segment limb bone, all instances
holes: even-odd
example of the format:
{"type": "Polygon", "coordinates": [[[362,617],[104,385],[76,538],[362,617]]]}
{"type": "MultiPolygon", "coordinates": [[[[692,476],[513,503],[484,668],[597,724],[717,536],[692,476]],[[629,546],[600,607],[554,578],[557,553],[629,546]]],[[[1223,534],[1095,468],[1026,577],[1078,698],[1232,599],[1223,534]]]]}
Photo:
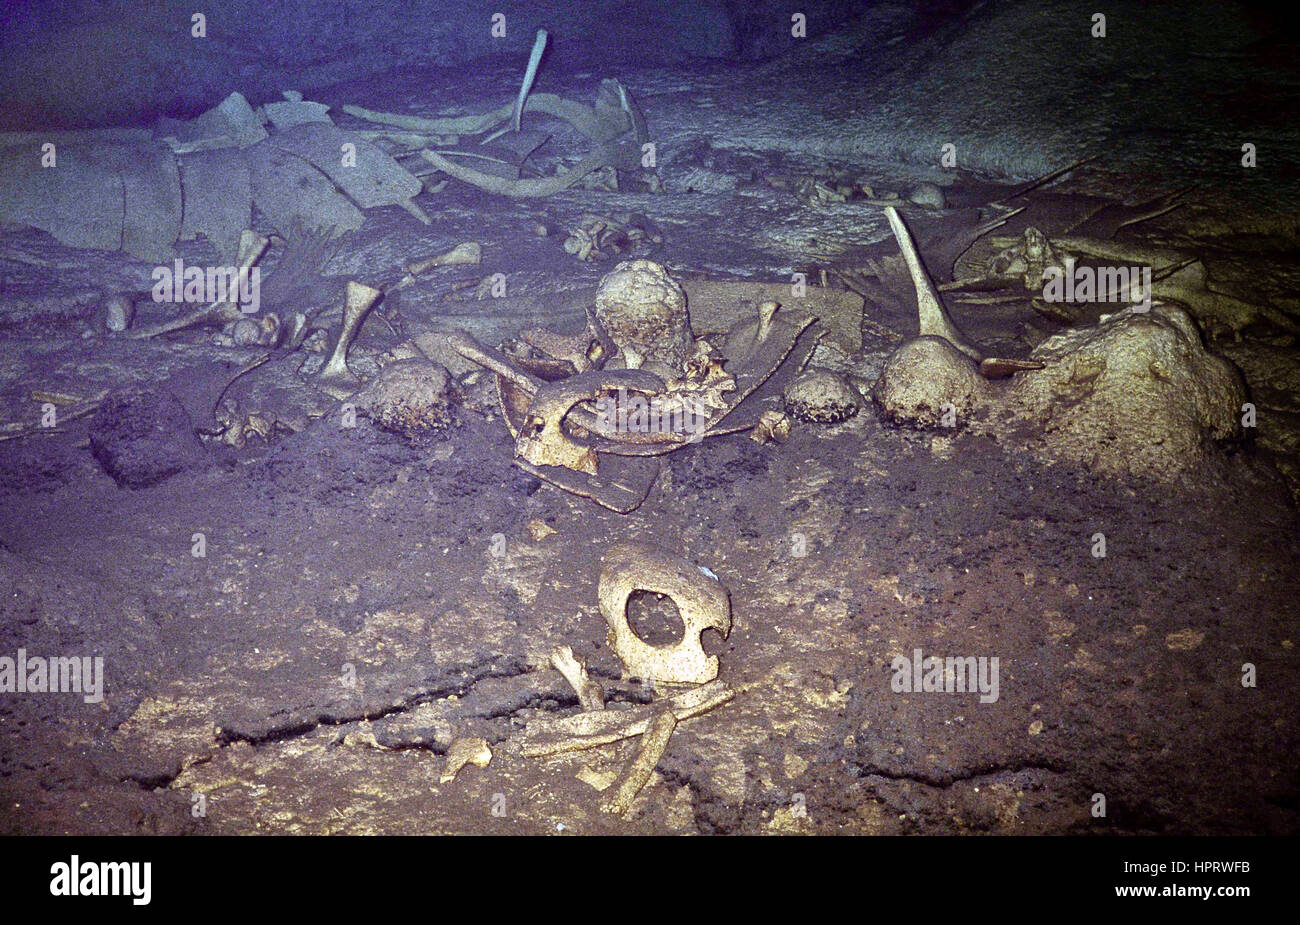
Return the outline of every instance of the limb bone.
{"type": "Polygon", "coordinates": [[[916,293],[921,336],[939,336],[949,341],[952,345],[978,363],[983,359],[981,352],[968,343],[949,318],[939,298],[938,294],[921,261],[911,236],[898,213],[893,207],[886,207],[885,212],[907,265],[916,293]]]}
{"type": "Polygon", "coordinates": [[[318,379],[330,394],[351,394],[360,384],[360,380],[346,367],[346,353],[357,335],[366,316],[382,295],[382,291],[354,281],[348,281],[346,289],[345,303],[339,336],[330,358],[318,373],[318,379]]]}
{"type": "Polygon", "coordinates": [[[640,750],[625,770],[612,796],[601,805],[605,812],[620,815],[625,814],[640,791],[648,781],[665,750],[669,739],[676,727],[677,720],[672,710],[666,709],[654,717],[642,738],[640,750]]]}

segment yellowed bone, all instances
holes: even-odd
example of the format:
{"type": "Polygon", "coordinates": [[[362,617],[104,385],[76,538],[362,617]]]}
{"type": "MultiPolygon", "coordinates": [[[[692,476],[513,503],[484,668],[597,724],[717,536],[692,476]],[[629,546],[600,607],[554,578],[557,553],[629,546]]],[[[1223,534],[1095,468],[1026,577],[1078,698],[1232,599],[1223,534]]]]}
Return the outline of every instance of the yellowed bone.
{"type": "Polygon", "coordinates": [[[624,815],[641,790],[648,781],[665,750],[669,739],[676,727],[677,720],[671,709],[665,709],[652,719],[648,729],[643,735],[639,752],[627,767],[612,796],[602,803],[602,810],[608,813],[624,815]]]}
{"type": "Polygon", "coordinates": [[[565,679],[577,694],[581,708],[585,711],[596,711],[604,709],[604,693],[599,684],[591,680],[585,666],[574,654],[570,646],[559,646],[550,656],[550,663],[565,679]]]}
{"type": "Polygon", "coordinates": [[[480,737],[457,737],[451,742],[447,750],[445,767],[440,777],[440,783],[451,783],[467,764],[472,764],[478,767],[486,767],[491,761],[492,753],[487,741],[480,737]]]}
{"type": "Polygon", "coordinates": [[[602,568],[598,584],[599,608],[609,627],[609,642],[622,662],[626,674],[646,679],[678,683],[705,683],[717,677],[719,666],[717,657],[705,654],[700,637],[705,629],[714,629],[726,637],[732,628],[728,591],[716,580],[708,577],[693,563],[662,548],[645,543],[629,542],[611,547],[602,557],[602,568]],[[638,590],[666,595],[674,601],[684,626],[683,638],[673,644],[658,646],[647,643],[633,632],[627,617],[627,607],[631,595],[638,590]]]}
{"type": "Polygon", "coordinates": [[[967,342],[946,313],[938,294],[923,265],[911,236],[896,209],[891,206],[884,209],[909,271],[916,293],[919,321],[919,332],[921,336],[937,336],[948,340],[952,345],[978,363],[984,358],[981,352],[967,342]]]}
{"type": "Polygon", "coordinates": [[[666,708],[680,722],[708,711],[734,698],[738,692],[719,680],[684,691],[654,704],[639,705],[624,709],[609,708],[557,718],[547,718],[530,721],[522,736],[510,744],[522,757],[539,757],[567,753],[592,748],[644,734],[659,711],[666,708]]]}
{"type": "MultiPolygon", "coordinates": [[[[148,339],[203,324],[221,325],[246,317],[235,301],[231,298],[159,324],[129,332],[124,335],[133,339],[148,339]]],[[[237,259],[238,278],[250,271],[264,253],[269,244],[269,238],[247,229],[241,233],[237,259]]]]}

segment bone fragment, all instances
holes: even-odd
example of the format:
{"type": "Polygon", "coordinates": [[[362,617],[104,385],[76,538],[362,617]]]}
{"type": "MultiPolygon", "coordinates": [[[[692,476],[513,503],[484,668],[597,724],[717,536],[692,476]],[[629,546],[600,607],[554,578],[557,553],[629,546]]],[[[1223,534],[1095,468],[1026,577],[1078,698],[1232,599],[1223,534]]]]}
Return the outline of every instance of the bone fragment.
{"type": "Polygon", "coordinates": [[[482,247],[476,242],[465,242],[446,252],[406,264],[407,274],[395,284],[387,288],[388,293],[398,291],[417,282],[419,276],[435,267],[461,265],[478,265],[482,258],[482,247]]]}
{"type": "Polygon", "coordinates": [[[486,767],[491,761],[492,753],[487,741],[480,737],[456,737],[449,745],[446,756],[446,763],[440,778],[440,783],[451,783],[467,764],[473,764],[478,767],[486,767]]]}
{"type": "MultiPolygon", "coordinates": [[[[135,339],[148,339],[199,325],[211,324],[222,325],[241,318],[245,315],[233,299],[229,299],[165,322],[130,332],[126,336],[135,339]]],[[[269,244],[269,239],[251,230],[244,230],[241,235],[238,252],[238,273],[240,277],[249,272],[261,257],[269,244]]]]}
{"type": "Polygon", "coordinates": [[[627,767],[612,796],[602,803],[602,811],[619,815],[625,814],[640,791],[648,781],[665,750],[669,739],[676,727],[677,720],[672,710],[665,710],[654,717],[642,739],[639,752],[627,767]]]}
{"type": "Polygon", "coordinates": [[[759,343],[765,341],[770,333],[774,318],[779,307],[779,303],[768,300],[758,306],[759,323],[756,338],[759,343]]]}
{"type": "Polygon", "coordinates": [[[577,658],[569,646],[560,646],[551,654],[550,663],[559,672],[576,692],[582,711],[596,711],[604,709],[604,694],[599,684],[591,680],[585,666],[577,658]]]}
{"type": "Polygon", "coordinates": [[[285,349],[294,350],[301,346],[306,334],[308,320],[305,314],[301,312],[294,312],[282,326],[278,346],[285,349]]]}
{"type": "Polygon", "coordinates": [[[350,280],[346,288],[345,304],[340,332],[332,354],[318,374],[318,380],[332,393],[351,393],[361,382],[346,366],[346,353],[357,335],[366,316],[382,296],[381,290],[350,280]]]}
{"type": "Polygon", "coordinates": [[[105,328],[110,332],[117,333],[125,332],[129,328],[134,316],[135,308],[133,300],[127,295],[123,293],[116,293],[106,299],[103,308],[103,320],[105,328]]]}
{"type": "Polygon", "coordinates": [[[949,341],[952,345],[978,363],[983,359],[982,354],[965,340],[946,313],[938,294],[921,261],[911,236],[898,213],[893,207],[885,207],[885,212],[907,265],[916,293],[921,336],[939,336],[949,341]]]}
{"type": "Polygon", "coordinates": [[[512,745],[522,757],[539,757],[560,754],[592,748],[640,735],[647,731],[659,710],[667,708],[678,722],[702,714],[734,698],[737,692],[719,680],[682,692],[653,705],[641,705],[627,709],[609,709],[585,712],[557,719],[541,719],[530,722],[520,739],[512,745]]]}
{"type": "Polygon", "coordinates": [[[448,251],[416,261],[408,262],[406,266],[409,273],[413,275],[419,275],[436,267],[458,265],[476,265],[480,263],[482,258],[482,246],[476,242],[465,242],[448,251]]]}

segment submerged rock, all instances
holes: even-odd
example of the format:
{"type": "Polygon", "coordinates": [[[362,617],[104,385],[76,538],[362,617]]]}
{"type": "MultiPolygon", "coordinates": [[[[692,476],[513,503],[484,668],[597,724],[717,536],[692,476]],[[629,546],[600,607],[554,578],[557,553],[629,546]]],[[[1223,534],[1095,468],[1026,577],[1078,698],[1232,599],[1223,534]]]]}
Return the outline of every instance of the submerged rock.
{"type": "Polygon", "coordinates": [[[195,432],[194,423],[184,404],[171,392],[129,388],[110,395],[92,417],[90,431],[91,453],[104,469],[120,486],[137,489],[155,485],[183,471],[200,467],[206,463],[207,455],[195,432]]]}
{"type": "Polygon", "coordinates": [[[1198,468],[1214,450],[1214,443],[1237,437],[1246,391],[1239,373],[1229,362],[1206,351],[1191,318],[1180,309],[1158,305],[1147,312],[1129,310],[1105,317],[1098,325],[1062,332],[1042,343],[1031,356],[1048,364],[1043,369],[1016,375],[1009,391],[1007,409],[1015,418],[1041,425],[1046,450],[1051,457],[1075,461],[1102,474],[1178,478],[1198,468]]]}

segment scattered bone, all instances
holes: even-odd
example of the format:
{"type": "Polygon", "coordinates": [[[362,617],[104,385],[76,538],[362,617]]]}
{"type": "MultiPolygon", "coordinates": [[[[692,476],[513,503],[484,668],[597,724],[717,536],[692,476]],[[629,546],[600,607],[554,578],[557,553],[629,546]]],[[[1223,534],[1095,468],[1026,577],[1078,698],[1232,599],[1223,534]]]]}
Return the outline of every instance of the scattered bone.
{"type": "Polygon", "coordinates": [[[1063,256],[1057,253],[1051,242],[1039,229],[1031,226],[1025,229],[1020,238],[1009,242],[1002,238],[992,238],[995,246],[1006,246],[988,262],[988,277],[995,279],[1019,279],[1027,291],[1041,291],[1047,279],[1049,271],[1064,272],[1063,256]]]}
{"type": "MultiPolygon", "coordinates": [[[[587,310],[588,334],[570,338],[532,329],[522,338],[549,357],[509,356],[483,346],[463,331],[447,335],[446,345],[464,358],[496,374],[500,411],[516,443],[515,464],[549,483],[621,513],[633,511],[643,502],[659,473],[658,463],[648,459],[715,435],[752,431],[762,415],[764,395],[749,400],[780,368],[799,369],[821,336],[809,317],[775,318],[776,303],[761,309],[746,339],[746,356],[731,358],[728,370],[712,345],[695,340],[685,310],[685,299],[660,298],[653,285],[647,326],[627,322],[637,314],[615,301],[610,317],[628,336],[621,345],[611,339],[597,311],[587,310]],[[599,398],[627,392],[640,392],[666,414],[671,426],[641,426],[610,427],[607,417],[590,406],[599,398]],[[669,345],[688,347],[674,370],[658,360],[643,361],[644,339],[658,346],[666,331],[669,345]],[[602,365],[621,348],[624,369],[602,365]],[[640,366],[644,363],[665,373],[663,378],[640,366]],[[565,377],[568,370],[588,367],[594,369],[565,377]]],[[[637,263],[653,269],[651,282],[671,280],[659,265],[636,260],[616,268],[615,274],[637,263]]]]}
{"type": "MultiPolygon", "coordinates": [[[[433,119],[373,111],[352,105],[345,105],[341,108],[347,113],[369,121],[418,132],[447,135],[480,135],[510,121],[514,110],[514,103],[507,103],[495,110],[477,115],[433,119]]],[[[553,116],[568,122],[585,137],[598,144],[610,141],[634,127],[629,123],[633,117],[624,112],[620,120],[611,119],[608,113],[598,113],[591,107],[552,94],[531,93],[522,108],[525,113],[535,112],[553,116]]],[[[619,86],[617,81],[608,79],[602,82],[602,92],[607,85],[619,86]]]]}
{"type": "Polygon", "coordinates": [[[589,765],[585,765],[573,776],[594,789],[603,792],[613,785],[618,779],[618,772],[614,770],[598,770],[589,765]]]}
{"type": "Polygon", "coordinates": [[[339,335],[332,354],[317,374],[317,379],[324,389],[337,397],[346,397],[352,394],[360,384],[360,380],[346,366],[346,355],[366,316],[382,296],[381,290],[351,280],[347,284],[343,317],[339,335]]]}
{"type": "Polygon", "coordinates": [[[934,336],[943,337],[977,363],[982,359],[981,353],[967,342],[949,318],[925,269],[910,235],[896,209],[887,206],[885,212],[907,265],[916,293],[921,336],[934,336]]]}
{"type": "Polygon", "coordinates": [[[285,131],[305,123],[314,122],[333,123],[328,114],[329,106],[316,102],[299,100],[288,100],[263,104],[261,108],[274,128],[280,131],[285,131]]]}
{"type": "Polygon", "coordinates": [[[600,609],[609,628],[609,643],[621,660],[626,674],[643,679],[680,683],[702,684],[718,677],[718,658],[705,654],[700,639],[703,630],[715,629],[725,638],[732,627],[728,592],[718,581],[708,578],[692,563],[659,547],[637,542],[615,545],[603,555],[598,591],[600,609]],[[638,590],[669,596],[676,606],[686,631],[678,643],[662,646],[650,645],[637,636],[628,622],[627,608],[631,595],[638,590]]]}
{"type": "Polygon", "coordinates": [[[37,389],[30,392],[30,400],[35,403],[49,403],[59,406],[75,405],[83,401],[82,397],[74,394],[49,390],[37,389]]]}
{"type": "Polygon", "coordinates": [[[987,379],[996,379],[1007,378],[1018,372],[1030,371],[1044,368],[1045,364],[1041,361],[1010,358],[984,358],[978,368],[980,375],[987,379]]]}
{"type": "Polygon", "coordinates": [[[560,646],[550,656],[550,663],[565,679],[577,694],[582,711],[598,711],[605,709],[604,693],[599,684],[591,679],[584,664],[576,657],[569,646],[560,646]]]}
{"type": "Polygon", "coordinates": [[[156,325],[130,332],[127,336],[136,339],[147,339],[168,334],[198,326],[223,326],[240,320],[244,315],[238,306],[227,303],[217,303],[202,309],[156,325]]]}
{"type": "Polygon", "coordinates": [[[540,542],[550,536],[557,534],[556,530],[544,521],[538,518],[534,518],[528,522],[527,528],[530,538],[535,542],[540,542]]]}
{"type": "MultiPolygon", "coordinates": [[[[223,325],[239,320],[244,314],[233,298],[162,323],[130,332],[127,336],[136,339],[148,339],[201,325],[223,325]]],[[[247,229],[240,237],[237,271],[242,274],[248,272],[264,254],[270,239],[247,229]]],[[[233,296],[237,293],[228,293],[233,296]]]]}
{"type": "Polygon", "coordinates": [[[283,325],[279,343],[280,347],[291,350],[297,350],[303,343],[307,330],[308,317],[302,312],[294,312],[283,325]]]}
{"type": "Polygon", "coordinates": [[[1239,334],[1242,329],[1262,321],[1271,324],[1292,335],[1300,334],[1300,324],[1284,313],[1270,306],[1254,303],[1227,293],[1216,291],[1203,262],[1176,251],[1140,247],[1123,243],[1098,241],[1094,239],[1072,237],[1059,239],[1061,246],[1107,260],[1115,260],[1130,265],[1151,266],[1153,276],[1152,295],[1155,299],[1176,301],[1185,306],[1211,333],[1239,334]]]}
{"type": "Polygon", "coordinates": [[[126,331],[130,326],[134,318],[135,310],[134,301],[126,294],[118,293],[109,296],[105,301],[103,307],[103,321],[105,329],[113,333],[120,333],[126,331]]]}
{"type": "Polygon", "coordinates": [[[241,93],[235,91],[219,104],[196,118],[187,122],[165,119],[159,121],[158,132],[174,153],[183,154],[225,147],[247,147],[268,138],[261,121],[241,93]]]}
{"type": "MultiPolygon", "coordinates": [[[[339,234],[357,230],[364,224],[365,214],[318,166],[308,159],[285,149],[264,143],[246,149],[243,159],[249,170],[253,200],[272,225],[283,232],[299,224],[312,231],[331,227],[339,234]]],[[[338,150],[335,147],[334,162],[339,161],[338,150]]]]}
{"type": "Polygon", "coordinates": [[[783,443],[788,439],[791,428],[791,421],[789,416],[782,412],[770,410],[764,412],[750,434],[750,438],[758,443],[783,443]]]}
{"type": "Polygon", "coordinates": [[[491,371],[499,377],[517,385],[531,396],[535,394],[544,384],[541,380],[519,369],[498,351],[481,345],[471,336],[463,332],[454,332],[446,336],[448,346],[463,357],[491,371]]]}
{"type": "MultiPolygon", "coordinates": [[[[15,422],[10,424],[3,425],[0,441],[23,439],[30,436],[48,436],[65,432],[63,427],[46,427],[39,423],[25,424],[15,422]]],[[[111,393],[111,390],[104,390],[66,411],[60,411],[58,418],[60,425],[83,417],[97,410],[111,393]]],[[[33,392],[33,401],[39,400],[34,397],[37,393],[33,392]]]]}
{"type": "Polygon", "coordinates": [[[468,763],[479,767],[487,767],[492,758],[492,752],[486,740],[480,737],[457,737],[452,740],[447,749],[445,766],[439,780],[441,784],[451,783],[468,763]]]}
{"type": "Polygon", "coordinates": [[[676,718],[671,710],[665,710],[654,717],[642,738],[640,748],[635,758],[630,762],[611,797],[602,803],[601,809],[608,813],[620,815],[625,814],[638,794],[648,781],[664,752],[677,723],[676,718]]]}
{"type": "Polygon", "coordinates": [[[391,156],[360,136],[325,122],[307,122],[269,136],[266,144],[301,158],[325,175],[344,194],[361,209],[403,204],[423,190],[422,183],[391,156]],[[355,157],[344,166],[340,156],[340,149],[350,145],[355,157]]]}
{"type": "Polygon", "coordinates": [[[408,273],[414,276],[420,275],[436,267],[460,265],[477,265],[481,263],[482,257],[482,246],[477,242],[464,242],[448,251],[419,260],[410,262],[406,265],[408,273]]]}
{"type": "Polygon", "coordinates": [[[549,357],[571,364],[575,373],[588,372],[598,367],[604,358],[604,352],[589,328],[580,335],[560,335],[542,328],[529,328],[520,333],[519,340],[549,357]]]}
{"type": "Polygon", "coordinates": [[[417,282],[418,277],[437,267],[464,265],[478,265],[482,258],[482,246],[476,242],[464,242],[450,250],[418,260],[406,263],[407,274],[397,283],[387,288],[390,293],[403,289],[417,282]]]}
{"type": "Polygon", "coordinates": [[[597,711],[587,711],[559,718],[543,718],[530,721],[521,736],[511,742],[509,747],[523,757],[539,757],[568,753],[605,745],[644,734],[660,711],[667,708],[679,722],[708,711],[734,698],[737,692],[719,680],[687,690],[651,705],[638,705],[622,709],[611,707],[597,711]]]}

